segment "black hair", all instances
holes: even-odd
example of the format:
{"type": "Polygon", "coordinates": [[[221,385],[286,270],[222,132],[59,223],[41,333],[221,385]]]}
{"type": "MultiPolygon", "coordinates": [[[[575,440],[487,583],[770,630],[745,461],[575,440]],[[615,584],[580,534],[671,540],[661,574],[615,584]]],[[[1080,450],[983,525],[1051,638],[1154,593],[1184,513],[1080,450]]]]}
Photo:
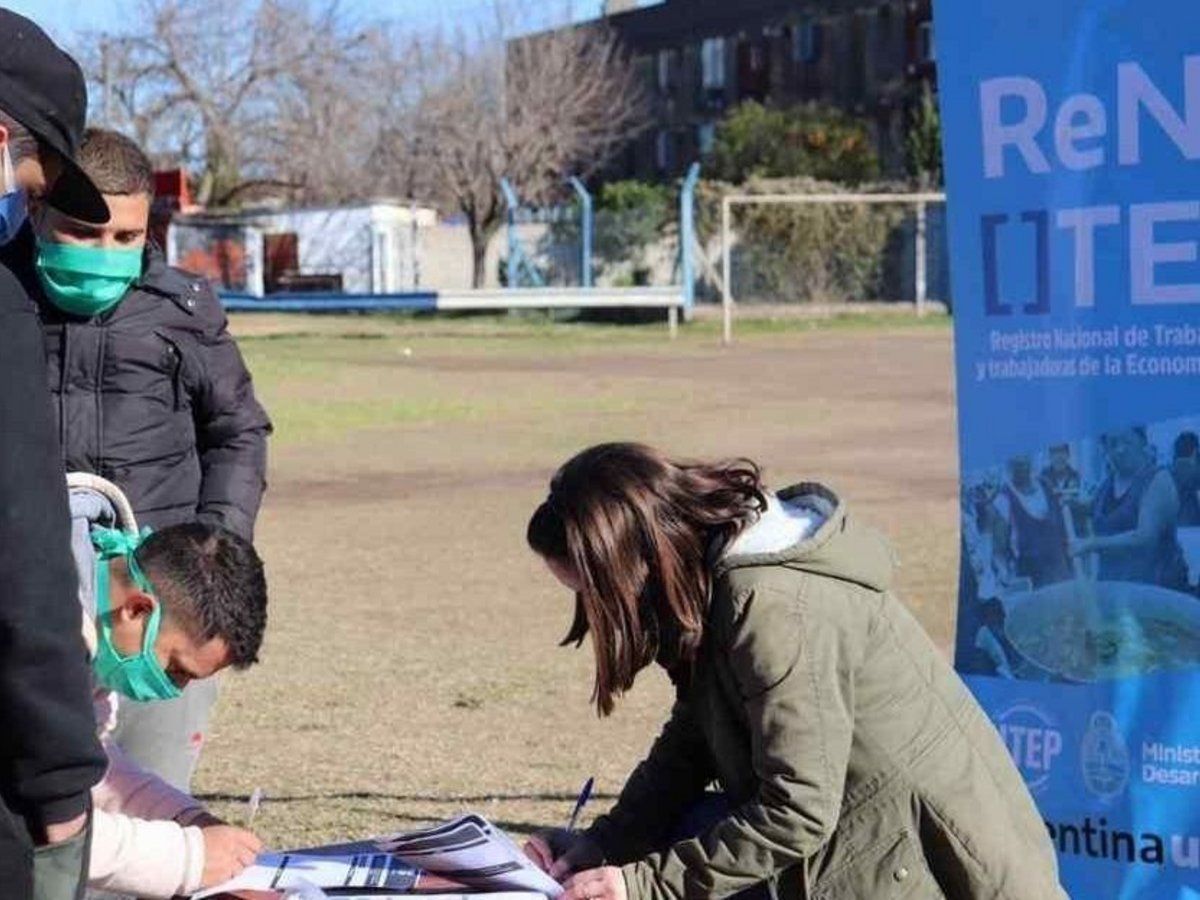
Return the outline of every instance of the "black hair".
{"type": "Polygon", "coordinates": [[[267,619],[267,588],[262,562],[250,542],[227,529],[203,523],[194,522],[167,527],[150,535],[136,551],[136,559],[163,605],[164,615],[175,620],[198,640],[206,641],[219,637],[228,645],[231,665],[241,670],[257,662],[267,619]]]}
{"type": "Polygon", "coordinates": [[[1149,446],[1149,437],[1147,427],[1139,424],[1122,429],[1116,429],[1102,435],[1101,441],[1102,445],[1106,447],[1115,438],[1121,435],[1123,431],[1127,431],[1133,434],[1143,446],[1149,446]]]}
{"type": "Polygon", "coordinates": [[[1184,431],[1179,434],[1174,443],[1174,458],[1181,459],[1196,456],[1200,449],[1200,439],[1195,432],[1189,431],[1184,431]]]}

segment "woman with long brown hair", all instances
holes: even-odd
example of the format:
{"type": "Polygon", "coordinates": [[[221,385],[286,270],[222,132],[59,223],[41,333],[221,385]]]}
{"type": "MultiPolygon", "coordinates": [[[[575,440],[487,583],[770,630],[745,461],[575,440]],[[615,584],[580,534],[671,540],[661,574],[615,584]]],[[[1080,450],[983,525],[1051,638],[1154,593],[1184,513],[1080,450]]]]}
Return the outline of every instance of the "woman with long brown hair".
{"type": "Polygon", "coordinates": [[[627,782],[614,808],[584,832],[545,831],[532,838],[526,852],[565,884],[565,900],[677,900],[762,892],[785,898],[1057,900],[1064,898],[1047,832],[996,731],[914,619],[890,592],[893,557],[881,537],[854,522],[837,496],[820,485],[803,484],[772,493],[753,462],[682,463],[637,444],[607,444],[588,449],[563,465],[529,524],[528,543],[577,600],[567,643],[590,637],[596,660],[594,701],[603,716],[652,661],[665,667],[676,687],[676,703],[660,737],[627,782]],[[719,803],[705,788],[719,785],[719,803]]]}

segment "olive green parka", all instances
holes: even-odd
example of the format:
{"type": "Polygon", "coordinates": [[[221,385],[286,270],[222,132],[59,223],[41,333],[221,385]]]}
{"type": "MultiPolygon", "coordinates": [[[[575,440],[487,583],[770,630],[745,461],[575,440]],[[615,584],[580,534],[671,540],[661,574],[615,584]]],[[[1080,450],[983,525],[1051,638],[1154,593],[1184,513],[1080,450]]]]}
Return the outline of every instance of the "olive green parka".
{"type": "Polygon", "coordinates": [[[1065,900],[1047,830],[992,723],[913,617],[890,591],[894,559],[883,538],[852,520],[834,493],[807,483],[779,492],[775,507],[814,511],[814,530],[789,545],[746,553],[736,543],[716,561],[703,645],[688,678],[680,679],[677,703],[649,755],[629,779],[615,807],[588,831],[612,864],[622,865],[630,899],[724,898],[766,880],[787,900],[1065,900]],[[668,836],[676,823],[713,781],[728,795],[733,812],[697,838],[670,844],[668,836]]]}

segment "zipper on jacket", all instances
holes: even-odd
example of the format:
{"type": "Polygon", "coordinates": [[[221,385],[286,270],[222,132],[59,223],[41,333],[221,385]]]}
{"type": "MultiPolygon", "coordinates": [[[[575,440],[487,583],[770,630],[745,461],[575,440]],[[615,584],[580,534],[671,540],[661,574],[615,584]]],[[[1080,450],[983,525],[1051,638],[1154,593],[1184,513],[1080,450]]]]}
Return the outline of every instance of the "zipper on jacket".
{"type": "Polygon", "coordinates": [[[179,412],[183,406],[183,390],[182,381],[183,359],[182,353],[178,345],[165,334],[161,332],[156,332],[157,336],[163,341],[166,346],[167,353],[170,358],[173,407],[175,412],[179,412]]]}
{"type": "Polygon", "coordinates": [[[96,413],[96,441],[97,455],[96,464],[97,472],[106,478],[112,475],[105,471],[104,464],[103,393],[103,378],[107,339],[107,329],[102,326],[97,329],[98,338],[97,361],[94,376],[94,393],[96,413]]]}

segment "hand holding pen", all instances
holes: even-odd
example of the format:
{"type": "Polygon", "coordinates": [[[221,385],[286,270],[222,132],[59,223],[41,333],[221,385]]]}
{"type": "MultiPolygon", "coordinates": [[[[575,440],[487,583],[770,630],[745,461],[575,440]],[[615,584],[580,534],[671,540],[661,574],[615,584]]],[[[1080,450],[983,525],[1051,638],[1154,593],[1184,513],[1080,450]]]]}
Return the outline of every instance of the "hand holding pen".
{"type": "Polygon", "coordinates": [[[594,787],[595,777],[589,777],[583,786],[578,796],[577,800],[567,824],[566,829],[569,833],[576,830],[578,819],[582,811],[590,799],[594,787]]]}
{"type": "Polygon", "coordinates": [[[561,880],[573,873],[593,868],[603,863],[603,854],[599,847],[584,833],[577,830],[579,819],[592,794],[595,778],[589,778],[580,792],[565,828],[542,830],[533,835],[525,846],[525,853],[541,869],[557,880],[561,880]]]}

